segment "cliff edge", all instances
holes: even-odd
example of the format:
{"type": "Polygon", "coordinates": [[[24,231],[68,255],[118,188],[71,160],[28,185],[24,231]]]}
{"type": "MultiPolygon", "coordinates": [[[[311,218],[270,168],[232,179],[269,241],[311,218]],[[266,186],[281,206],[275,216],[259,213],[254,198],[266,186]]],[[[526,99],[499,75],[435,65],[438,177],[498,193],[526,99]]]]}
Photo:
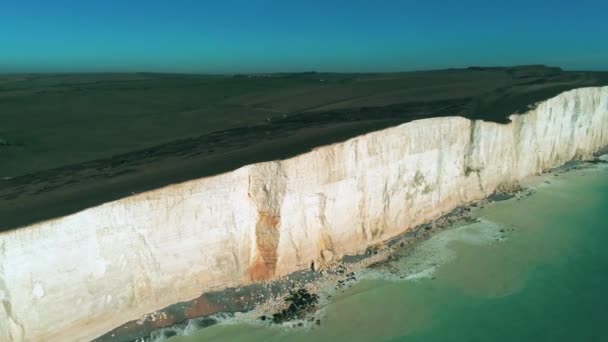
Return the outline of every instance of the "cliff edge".
{"type": "Polygon", "coordinates": [[[504,124],[454,117],[424,119],[356,137],[344,142],[322,147],[289,159],[248,165],[231,172],[168,186],[93,207],[73,214],[0,233],[0,341],[52,341],[92,339],[123,323],[177,302],[191,299],[207,291],[275,278],[310,266],[312,261],[322,263],[324,254],[338,256],[362,252],[369,246],[392,238],[423,222],[436,218],[460,205],[489,196],[499,187],[548,170],[573,159],[588,157],[608,145],[608,87],[573,89],[541,103],[523,115],[510,115],[510,123],[504,124]]]}

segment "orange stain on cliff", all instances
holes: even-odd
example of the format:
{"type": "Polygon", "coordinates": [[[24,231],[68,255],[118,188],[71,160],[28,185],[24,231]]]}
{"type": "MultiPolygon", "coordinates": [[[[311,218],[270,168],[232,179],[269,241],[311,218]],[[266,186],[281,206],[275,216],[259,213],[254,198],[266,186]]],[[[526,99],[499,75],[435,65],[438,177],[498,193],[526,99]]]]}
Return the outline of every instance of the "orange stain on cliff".
{"type": "Polygon", "coordinates": [[[252,281],[258,281],[269,280],[274,276],[277,260],[277,250],[280,234],[278,227],[280,222],[280,216],[265,212],[261,210],[258,214],[258,220],[256,224],[256,234],[257,256],[254,262],[249,269],[249,276],[252,281]]]}

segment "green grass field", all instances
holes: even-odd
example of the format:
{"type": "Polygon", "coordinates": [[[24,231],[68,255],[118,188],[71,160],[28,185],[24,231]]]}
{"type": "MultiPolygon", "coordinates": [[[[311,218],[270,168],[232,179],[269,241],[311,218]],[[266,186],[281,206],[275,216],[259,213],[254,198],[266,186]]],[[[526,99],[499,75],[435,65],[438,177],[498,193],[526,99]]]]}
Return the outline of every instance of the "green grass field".
{"type": "Polygon", "coordinates": [[[108,74],[0,75],[0,230],[12,228],[38,220],[62,215],[126,195],[176,182],[227,171],[249,163],[292,156],[317,146],[347,139],[356,135],[425,117],[455,115],[503,122],[509,114],[524,110],[530,105],[572,88],[608,84],[608,73],[566,72],[553,68],[531,66],[514,68],[477,68],[420,72],[367,74],[302,73],[298,74],[235,75],[108,74]]]}

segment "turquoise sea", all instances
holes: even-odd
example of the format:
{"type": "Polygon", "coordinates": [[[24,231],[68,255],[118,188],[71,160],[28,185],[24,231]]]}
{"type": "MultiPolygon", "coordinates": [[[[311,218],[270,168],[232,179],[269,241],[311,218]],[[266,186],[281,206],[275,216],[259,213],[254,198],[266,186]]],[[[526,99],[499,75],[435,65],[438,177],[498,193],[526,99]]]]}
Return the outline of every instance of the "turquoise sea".
{"type": "Polygon", "coordinates": [[[371,270],[361,276],[362,280],[342,292],[336,293],[322,312],[321,324],[303,328],[281,327],[242,322],[220,324],[179,337],[171,338],[172,342],[225,341],[391,341],[398,342],[461,341],[608,341],[608,167],[602,165],[540,178],[532,196],[492,203],[474,212],[480,222],[453,227],[420,244],[411,254],[393,262],[392,268],[398,270],[404,279],[388,276],[386,272],[371,270]]]}

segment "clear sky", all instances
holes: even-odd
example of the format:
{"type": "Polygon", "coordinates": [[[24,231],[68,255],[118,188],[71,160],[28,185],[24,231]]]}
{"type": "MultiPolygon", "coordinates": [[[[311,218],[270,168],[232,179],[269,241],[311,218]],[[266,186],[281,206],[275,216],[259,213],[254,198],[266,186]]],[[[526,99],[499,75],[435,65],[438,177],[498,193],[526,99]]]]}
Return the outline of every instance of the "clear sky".
{"type": "Polygon", "coordinates": [[[135,71],[186,72],[211,73],[297,71],[389,71],[488,65],[547,64],[571,69],[608,70],[608,0],[442,0],[394,1],[390,0],[360,1],[304,0],[294,1],[218,0],[38,0],[0,0],[0,72],[135,71]]]}

